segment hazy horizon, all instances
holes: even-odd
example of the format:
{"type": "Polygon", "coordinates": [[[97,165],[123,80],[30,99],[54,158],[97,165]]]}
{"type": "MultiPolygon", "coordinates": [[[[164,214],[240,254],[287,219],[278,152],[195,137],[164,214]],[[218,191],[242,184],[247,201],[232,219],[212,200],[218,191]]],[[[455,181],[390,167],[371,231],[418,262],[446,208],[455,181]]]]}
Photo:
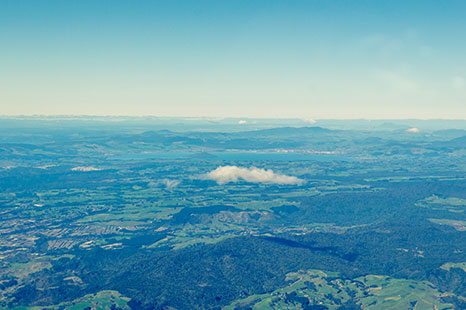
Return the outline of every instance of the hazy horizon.
{"type": "Polygon", "coordinates": [[[466,118],[443,118],[439,117],[427,118],[414,117],[396,118],[386,118],[382,117],[378,118],[356,117],[340,118],[333,117],[323,118],[303,118],[298,116],[282,117],[240,116],[242,115],[222,116],[213,116],[201,115],[197,116],[185,115],[162,115],[148,114],[144,115],[142,114],[138,115],[124,114],[21,114],[0,114],[0,118],[22,118],[20,117],[29,118],[141,118],[178,119],[209,120],[213,121],[230,119],[237,120],[245,119],[246,120],[300,120],[306,123],[313,124],[318,121],[325,121],[329,120],[342,121],[355,121],[359,120],[366,121],[407,121],[411,120],[422,121],[466,121],[466,118]]]}

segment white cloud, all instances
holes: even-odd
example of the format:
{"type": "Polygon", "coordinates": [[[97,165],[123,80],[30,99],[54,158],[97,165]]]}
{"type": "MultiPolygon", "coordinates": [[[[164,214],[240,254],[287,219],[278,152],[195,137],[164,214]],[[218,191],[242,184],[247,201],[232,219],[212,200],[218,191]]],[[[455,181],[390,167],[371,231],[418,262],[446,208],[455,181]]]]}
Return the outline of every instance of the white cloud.
{"type": "Polygon", "coordinates": [[[161,179],[154,182],[150,182],[149,185],[149,186],[153,187],[157,187],[161,185],[164,186],[165,186],[166,189],[172,189],[178,186],[181,182],[180,180],[172,179],[161,179]]]}
{"type": "Polygon", "coordinates": [[[248,182],[257,183],[291,184],[300,184],[304,181],[296,177],[292,176],[283,175],[274,173],[273,170],[269,169],[268,170],[254,167],[246,168],[234,166],[221,166],[203,176],[207,179],[216,181],[219,184],[223,184],[231,182],[237,182],[241,179],[248,182]]]}
{"type": "Polygon", "coordinates": [[[164,179],[160,182],[165,185],[167,189],[171,189],[177,187],[181,182],[178,180],[164,179]]]}
{"type": "Polygon", "coordinates": [[[103,169],[101,169],[89,166],[78,166],[70,169],[73,171],[80,171],[84,172],[93,171],[99,171],[103,169]]]}
{"type": "Polygon", "coordinates": [[[241,120],[237,123],[241,125],[243,124],[246,124],[248,122],[245,120],[241,120]]]}
{"type": "Polygon", "coordinates": [[[314,124],[317,122],[313,119],[304,119],[303,121],[310,124],[314,124]]]}
{"type": "Polygon", "coordinates": [[[458,89],[464,89],[466,86],[466,81],[463,77],[459,76],[457,76],[452,79],[452,84],[453,88],[458,89]]]}
{"type": "Polygon", "coordinates": [[[172,189],[178,186],[181,182],[182,181],[170,179],[163,179],[159,181],[161,182],[159,183],[164,184],[167,189],[172,189]]]}
{"type": "Polygon", "coordinates": [[[421,131],[419,130],[421,129],[417,128],[412,127],[414,128],[410,128],[406,130],[405,131],[405,132],[410,133],[418,133],[421,131]]]}

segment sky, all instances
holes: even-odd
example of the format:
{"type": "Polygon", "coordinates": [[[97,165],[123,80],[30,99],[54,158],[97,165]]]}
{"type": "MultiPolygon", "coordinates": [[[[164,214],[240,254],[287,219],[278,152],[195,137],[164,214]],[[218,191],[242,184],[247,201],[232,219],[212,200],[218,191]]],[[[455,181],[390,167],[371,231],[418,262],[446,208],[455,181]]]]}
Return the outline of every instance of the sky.
{"type": "Polygon", "coordinates": [[[313,1],[242,1],[180,1],[176,0],[156,1],[87,0],[71,1],[1,0],[0,5],[0,115],[145,115],[162,116],[339,119],[367,118],[372,119],[434,118],[466,119],[466,1],[387,1],[313,1]]]}

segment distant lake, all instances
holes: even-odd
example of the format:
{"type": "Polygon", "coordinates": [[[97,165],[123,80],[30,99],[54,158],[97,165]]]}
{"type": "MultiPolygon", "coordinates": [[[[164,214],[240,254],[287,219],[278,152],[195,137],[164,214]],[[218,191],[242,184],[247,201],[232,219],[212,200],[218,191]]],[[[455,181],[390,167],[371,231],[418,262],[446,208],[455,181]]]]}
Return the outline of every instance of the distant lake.
{"type": "Polygon", "coordinates": [[[221,152],[210,152],[206,153],[186,152],[171,152],[149,153],[126,154],[109,158],[116,160],[133,160],[156,159],[190,159],[207,160],[230,161],[350,161],[354,160],[353,158],[340,155],[326,154],[319,154],[297,153],[291,152],[287,153],[281,152],[267,152],[229,151],[231,152],[225,151],[221,152]]]}

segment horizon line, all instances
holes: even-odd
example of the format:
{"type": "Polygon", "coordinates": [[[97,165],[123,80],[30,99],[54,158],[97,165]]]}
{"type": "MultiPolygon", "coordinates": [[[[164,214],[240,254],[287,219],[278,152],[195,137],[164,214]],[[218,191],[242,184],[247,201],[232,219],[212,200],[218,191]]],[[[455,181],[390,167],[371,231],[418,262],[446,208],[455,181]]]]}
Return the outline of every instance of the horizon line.
{"type": "Polygon", "coordinates": [[[212,120],[239,119],[237,120],[246,119],[269,120],[301,120],[304,122],[312,123],[312,121],[339,120],[343,121],[346,120],[354,120],[381,121],[385,120],[396,121],[410,120],[427,121],[466,121],[466,118],[418,118],[414,117],[394,118],[377,118],[379,117],[372,118],[364,117],[332,118],[319,118],[287,117],[263,117],[241,116],[229,116],[225,117],[219,116],[178,116],[156,115],[151,114],[149,115],[127,115],[123,114],[119,115],[105,114],[1,114],[0,118],[79,118],[148,118],[171,119],[197,119],[212,120]]]}

